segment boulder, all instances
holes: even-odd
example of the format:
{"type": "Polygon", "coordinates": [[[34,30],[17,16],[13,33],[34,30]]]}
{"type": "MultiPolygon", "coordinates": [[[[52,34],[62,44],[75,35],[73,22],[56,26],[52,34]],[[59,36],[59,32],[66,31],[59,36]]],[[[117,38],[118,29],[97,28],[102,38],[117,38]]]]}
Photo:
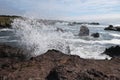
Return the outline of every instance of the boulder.
{"type": "Polygon", "coordinates": [[[111,57],[120,57],[120,46],[116,45],[118,46],[113,46],[109,48],[108,48],[102,53],[108,55],[111,57]]]}
{"type": "Polygon", "coordinates": [[[27,59],[28,55],[29,57],[31,56],[27,53],[28,52],[22,49],[10,46],[2,44],[1,46],[0,44],[0,58],[7,58],[19,61],[23,61],[23,60],[27,59]]]}
{"type": "Polygon", "coordinates": [[[81,26],[80,29],[79,36],[89,36],[89,30],[87,26],[81,26]]]}
{"type": "Polygon", "coordinates": [[[93,36],[95,38],[99,38],[100,37],[99,33],[92,33],[91,36],[93,36]]]}
{"type": "Polygon", "coordinates": [[[107,27],[112,28],[113,28],[113,25],[110,25],[107,27]]]}
{"type": "Polygon", "coordinates": [[[57,28],[56,31],[59,32],[63,32],[65,31],[61,28],[57,28]]]}

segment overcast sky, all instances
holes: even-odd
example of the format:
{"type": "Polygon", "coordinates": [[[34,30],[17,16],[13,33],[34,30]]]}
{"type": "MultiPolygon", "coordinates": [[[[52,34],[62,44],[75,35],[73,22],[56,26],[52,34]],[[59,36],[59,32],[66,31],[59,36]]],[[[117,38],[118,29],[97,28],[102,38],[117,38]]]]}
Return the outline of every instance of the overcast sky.
{"type": "Polygon", "coordinates": [[[73,20],[90,21],[111,21],[109,20],[115,21],[119,21],[120,19],[120,0],[0,0],[0,14],[2,14],[20,15],[39,17],[38,16],[41,18],[54,19],[73,20]]]}

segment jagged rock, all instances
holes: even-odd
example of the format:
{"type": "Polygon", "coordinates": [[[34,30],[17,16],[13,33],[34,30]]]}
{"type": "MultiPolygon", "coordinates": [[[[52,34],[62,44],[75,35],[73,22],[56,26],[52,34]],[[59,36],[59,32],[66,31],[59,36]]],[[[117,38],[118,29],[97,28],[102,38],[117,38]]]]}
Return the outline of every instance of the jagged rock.
{"type": "MultiPolygon", "coordinates": [[[[62,52],[55,50],[50,50],[45,53],[36,57],[32,57],[28,60],[18,61],[17,62],[15,58],[11,58],[11,56],[1,56],[2,55],[0,51],[0,79],[1,80],[120,80],[120,62],[120,58],[116,58],[111,60],[103,60],[83,59],[76,55],[71,55],[63,54],[62,52]]],[[[8,48],[10,49],[8,52],[4,45],[5,51],[6,54],[7,52],[7,55],[13,53],[13,55],[16,51],[17,50],[13,51],[13,48],[8,48]]],[[[0,47],[0,50],[2,50],[4,49],[0,47]]]]}
{"type": "Polygon", "coordinates": [[[113,28],[113,25],[109,25],[109,28],[113,28]]]}
{"type": "Polygon", "coordinates": [[[89,36],[89,30],[87,26],[81,26],[80,29],[79,36],[89,36]]]}
{"type": "Polygon", "coordinates": [[[106,49],[106,50],[102,53],[108,55],[112,57],[120,57],[120,46],[113,46],[111,47],[106,49]]]}
{"type": "Polygon", "coordinates": [[[93,23],[89,23],[89,25],[100,25],[100,23],[96,22],[91,22],[93,23]]]}
{"type": "Polygon", "coordinates": [[[20,60],[24,60],[28,57],[26,56],[31,56],[27,54],[27,52],[21,49],[13,47],[6,45],[0,45],[0,58],[6,58],[20,60]]]}
{"type": "Polygon", "coordinates": [[[120,31],[120,26],[113,27],[115,26],[112,25],[110,25],[103,30],[109,30],[116,31],[120,31]]]}
{"type": "Polygon", "coordinates": [[[94,38],[98,38],[100,36],[99,33],[94,33],[90,35],[94,37],[94,38]]]}
{"type": "Polygon", "coordinates": [[[87,72],[89,75],[93,75],[95,77],[103,77],[103,78],[108,76],[106,75],[101,72],[94,69],[90,69],[92,70],[87,70],[87,72]]]}
{"type": "Polygon", "coordinates": [[[65,31],[61,28],[57,28],[56,32],[57,31],[59,32],[63,32],[65,31]]]}

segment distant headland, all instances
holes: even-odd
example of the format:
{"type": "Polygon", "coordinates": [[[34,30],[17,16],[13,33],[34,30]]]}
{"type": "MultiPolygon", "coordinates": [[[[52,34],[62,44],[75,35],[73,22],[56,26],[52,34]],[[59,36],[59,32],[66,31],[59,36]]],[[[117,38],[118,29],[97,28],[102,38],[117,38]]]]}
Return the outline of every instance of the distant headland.
{"type": "Polygon", "coordinates": [[[21,16],[11,15],[12,16],[8,15],[0,15],[0,28],[10,28],[11,26],[11,22],[12,24],[13,19],[17,18],[21,18],[21,16]]]}
{"type": "MultiPolygon", "coordinates": [[[[53,24],[52,25],[58,22],[61,23],[65,22],[66,23],[70,26],[79,25],[83,24],[94,25],[100,25],[100,23],[96,22],[82,22],[70,21],[56,20],[52,20],[42,19],[38,19],[38,21],[44,23],[46,25],[47,24],[51,24],[49,25],[53,24]]],[[[12,23],[14,19],[19,18],[25,18],[25,17],[13,15],[0,15],[0,28],[11,28],[11,23],[12,23]]]]}

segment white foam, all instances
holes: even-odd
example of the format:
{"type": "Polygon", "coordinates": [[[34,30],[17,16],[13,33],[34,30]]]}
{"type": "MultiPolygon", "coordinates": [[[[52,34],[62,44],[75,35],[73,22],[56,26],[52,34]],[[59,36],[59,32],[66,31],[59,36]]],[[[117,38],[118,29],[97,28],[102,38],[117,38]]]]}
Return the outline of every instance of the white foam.
{"type": "Polygon", "coordinates": [[[21,39],[20,42],[21,45],[26,46],[27,49],[33,51],[33,53],[32,51],[33,56],[36,56],[46,52],[47,50],[51,49],[55,49],[60,51],[64,53],[67,53],[67,46],[68,46],[65,40],[61,37],[60,33],[59,33],[55,31],[52,30],[55,28],[51,26],[46,26],[42,23],[37,22],[36,20],[30,19],[23,20],[19,19],[15,19],[13,24],[12,25],[16,32],[16,36],[17,36],[21,39]],[[51,29],[52,31],[50,31],[51,29]]]}
{"type": "Polygon", "coordinates": [[[1,31],[13,31],[13,29],[5,28],[1,29],[0,30],[1,31]]]}
{"type": "Polygon", "coordinates": [[[109,33],[111,34],[108,35],[111,35],[115,37],[120,37],[120,34],[109,33]]]}
{"type": "Polygon", "coordinates": [[[120,40],[118,39],[111,39],[113,40],[108,40],[96,41],[94,43],[107,44],[111,44],[120,45],[120,40]]]}
{"type": "Polygon", "coordinates": [[[116,24],[113,26],[117,26],[120,27],[120,24],[116,24]]]}
{"type": "Polygon", "coordinates": [[[81,43],[79,47],[76,47],[72,45],[71,45],[70,49],[71,47],[71,54],[79,55],[81,58],[86,58],[84,59],[88,58],[86,59],[92,59],[90,58],[95,59],[107,59],[105,58],[110,59],[112,58],[106,55],[101,55],[101,52],[102,54],[105,49],[105,46],[102,46],[93,44],[89,45],[83,45],[85,44],[82,45],[81,43]]]}
{"type": "Polygon", "coordinates": [[[65,39],[72,43],[76,43],[74,42],[79,43],[94,44],[105,44],[103,45],[108,44],[112,44],[119,45],[120,43],[120,39],[116,39],[106,40],[98,40],[92,41],[94,40],[89,40],[77,39],[65,39]]]}

